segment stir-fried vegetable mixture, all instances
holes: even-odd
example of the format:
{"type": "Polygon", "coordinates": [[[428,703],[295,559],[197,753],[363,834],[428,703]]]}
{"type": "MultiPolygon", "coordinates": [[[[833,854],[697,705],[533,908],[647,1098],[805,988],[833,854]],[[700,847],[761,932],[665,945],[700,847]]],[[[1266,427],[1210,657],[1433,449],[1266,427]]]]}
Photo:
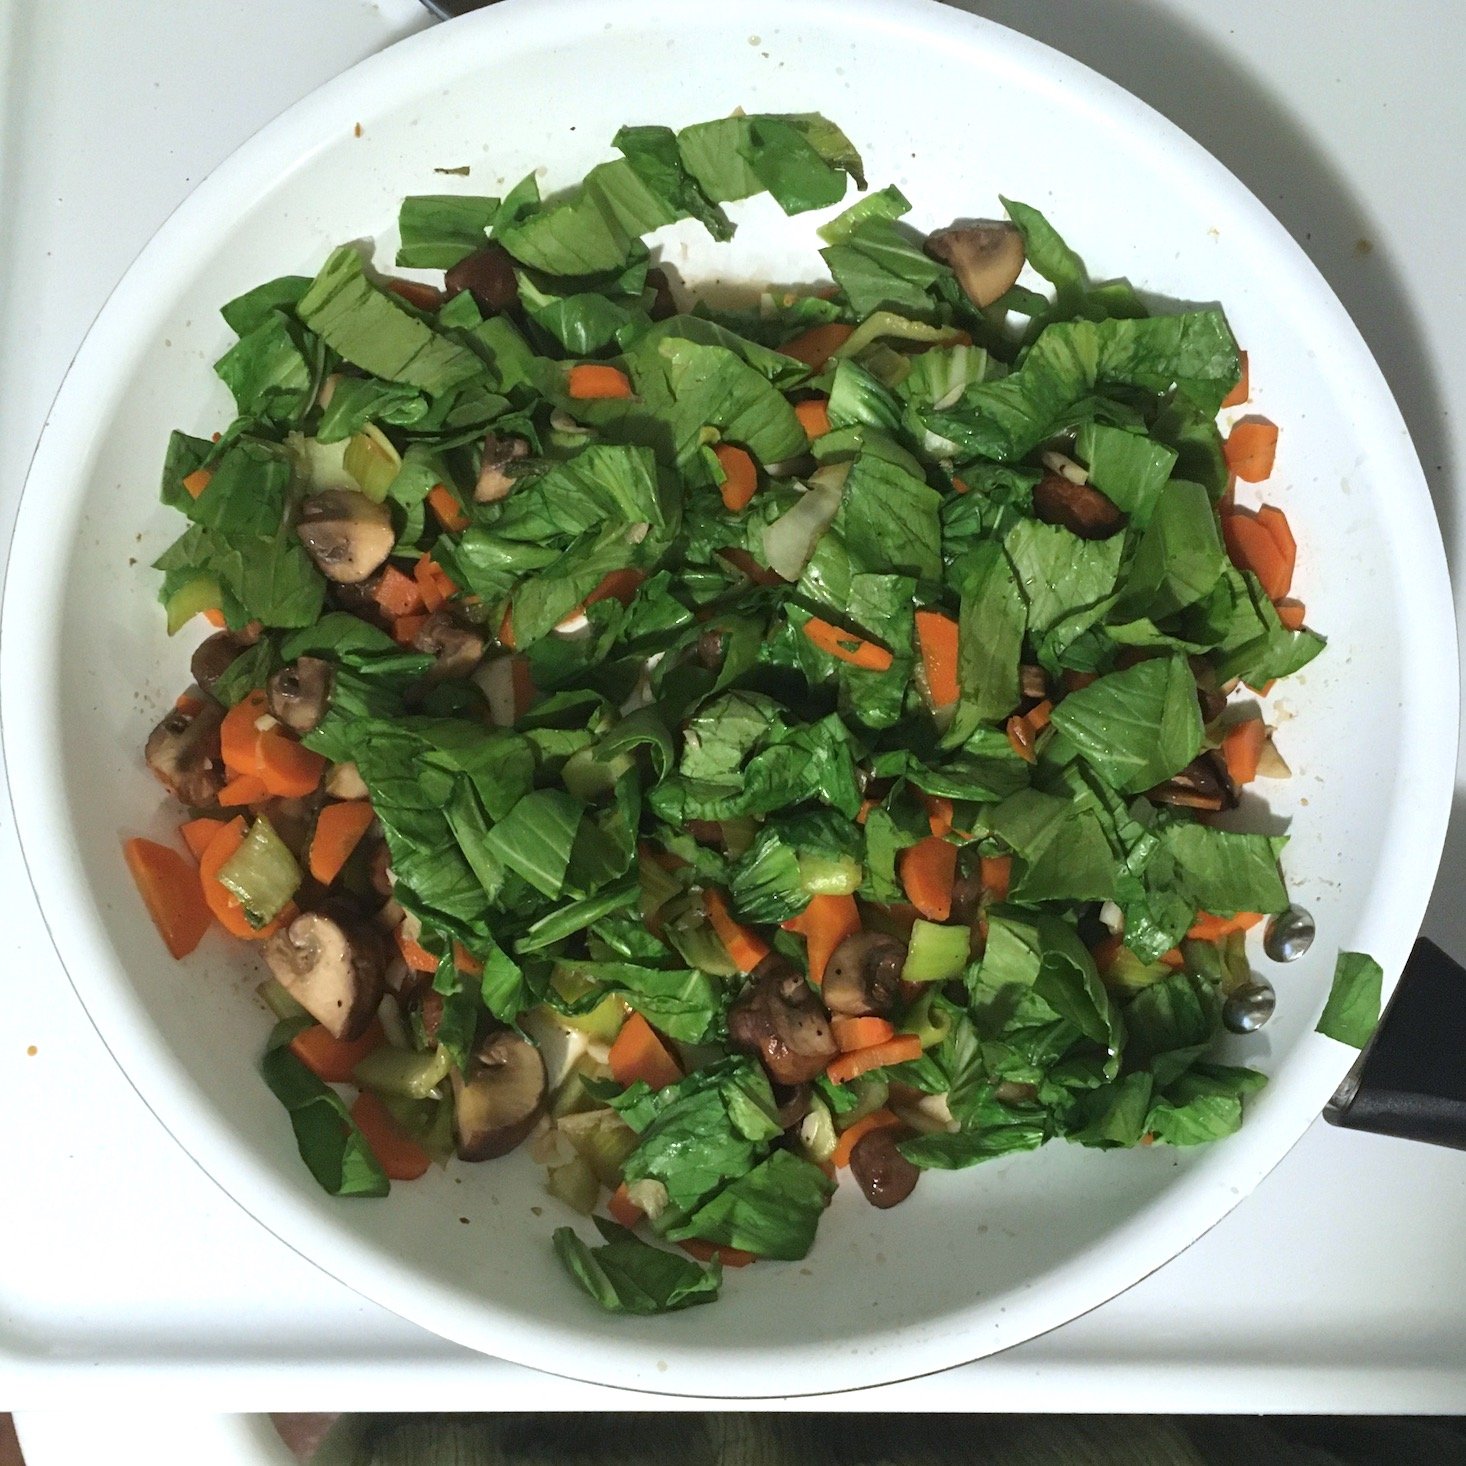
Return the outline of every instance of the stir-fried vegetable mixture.
{"type": "Polygon", "coordinates": [[[677,297],[640,237],[681,219],[731,238],[725,204],[767,190],[790,213],[838,204],[862,166],[848,139],[820,116],[737,116],[681,130],[629,126],[579,187],[542,201],[532,175],[502,199],[432,195],[403,202],[398,266],[447,273],[442,285],[381,275],[355,245],[335,250],[316,276],[270,280],[222,310],[238,340],[216,364],[238,414],[214,439],[172,435],[161,492],[189,526],[159,560],[170,632],[203,612],[220,628],[193,656],[194,686],[148,740],[148,764],[191,813],[180,834],[193,856],[135,839],[127,856],[172,952],[185,955],[213,924],[261,946],[278,1023],[262,1062],[313,1174],[333,1194],[374,1196],[448,1158],[491,1160],[528,1141],[555,1195],[599,1225],[602,1247],[560,1227],[554,1247],[575,1279],[607,1309],[646,1314],[712,1300],[725,1264],[804,1257],[844,1170],[877,1207],[901,1203],[924,1171],[962,1168],[1059,1138],[1089,1146],[1190,1145],[1230,1134],[1262,1075],[1208,1058],[1225,996],[1248,977],[1242,932],[1287,904],[1276,839],[1214,822],[1254,777],[1288,774],[1251,699],[1321,650],[1290,593],[1296,547],[1282,511],[1237,507],[1231,483],[1268,477],[1277,430],[1246,418],[1223,440],[1217,411],[1246,400],[1242,360],[1220,310],[1153,315],[1125,281],[1096,282],[1039,211],[1005,199],[1007,220],[918,233],[896,188],[866,193],[818,230],[832,286],[719,309],[677,297]]]}

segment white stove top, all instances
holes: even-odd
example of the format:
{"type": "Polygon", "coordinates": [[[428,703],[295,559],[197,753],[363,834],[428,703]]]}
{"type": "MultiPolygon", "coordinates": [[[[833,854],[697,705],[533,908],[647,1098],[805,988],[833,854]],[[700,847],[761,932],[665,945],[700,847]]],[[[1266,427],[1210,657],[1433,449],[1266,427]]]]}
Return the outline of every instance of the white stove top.
{"type": "MultiPolygon", "coordinates": [[[[29,893],[6,806],[0,804],[0,884],[11,912],[0,933],[8,1015],[0,1030],[0,1113],[7,1117],[5,1205],[0,1210],[0,1406],[65,1409],[83,1387],[92,1401],[185,1400],[191,1410],[677,1408],[680,1403],[583,1386],[473,1355],[399,1320],[325,1276],[247,1218],[174,1144],[113,1066],[59,968],[29,893]]],[[[1466,295],[1459,264],[1460,199],[1466,195],[1466,106],[1456,73],[1466,14],[1453,0],[1336,0],[1323,27],[1302,7],[1257,0],[971,0],[970,9],[1038,36],[1107,73],[1183,125],[1247,182],[1297,236],[1351,311],[1396,391],[1435,495],[1454,566],[1466,547],[1453,479],[1466,460],[1466,429],[1447,404],[1466,401],[1466,295]]],[[[974,1366],[809,1407],[865,1410],[1456,1411],[1466,1386],[1466,1329],[1459,1252],[1466,1225],[1466,1156],[1329,1129],[1320,1122],[1253,1197],[1186,1254],[1117,1300],[1045,1337],[974,1366]]],[[[86,327],[127,264],[190,187],[264,121],[344,67],[429,22],[416,0],[53,0],[0,7],[0,529],[7,537],[30,451],[56,387],[86,327]]],[[[1466,865],[1466,818],[1453,831],[1427,931],[1450,950],[1466,953],[1466,903],[1454,898],[1466,865]]]]}

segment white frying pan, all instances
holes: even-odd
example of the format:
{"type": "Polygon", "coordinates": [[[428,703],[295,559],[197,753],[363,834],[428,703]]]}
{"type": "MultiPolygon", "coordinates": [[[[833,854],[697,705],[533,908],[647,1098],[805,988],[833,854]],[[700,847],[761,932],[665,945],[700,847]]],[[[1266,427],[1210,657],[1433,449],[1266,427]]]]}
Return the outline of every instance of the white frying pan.
{"type": "MultiPolygon", "coordinates": [[[[814,1393],[890,1381],[978,1358],[1074,1318],[1165,1263],[1223,1216],[1286,1153],[1341,1081],[1353,1054],[1314,1032],[1338,947],[1373,952],[1392,986],[1414,941],[1441,850],[1455,760],[1458,667],[1440,533],[1405,428],[1377,367],[1324,281],[1263,207],[1200,148],[1136,100],[1073,62],[998,27],[920,0],[729,0],[708,7],[665,0],[510,0],[407,41],[345,74],[265,129],[201,186],[138,259],[95,325],[56,403],[29,478],[10,559],[0,652],[5,746],[19,830],[43,911],[70,978],[114,1056],[162,1122],[227,1192],[281,1238],[353,1288],[437,1333],[520,1363],[611,1385],[724,1397],[814,1393]],[[312,272],[332,244],[375,235],[388,263],[397,202],[408,192],[498,192],[538,164],[549,187],[578,180],[625,121],[682,125],[734,109],[825,112],[856,140],[874,184],[899,183],[921,228],[995,210],[998,192],[1041,206],[1100,277],[1125,275],[1145,290],[1183,301],[1221,301],[1250,356],[1255,406],[1282,426],[1278,467],[1267,493],[1285,506],[1300,541],[1299,591],[1331,648],[1274,700],[1293,780],[1277,785],[1270,814],[1292,822],[1284,869],[1321,935],[1305,959],[1274,971],[1279,1011],[1261,1034],[1229,1040],[1229,1056],[1271,1074],[1241,1133],[1211,1148],[1100,1153],[1061,1145],[927,1181],[900,1210],[882,1214],[842,1194],[806,1264],[761,1264],[731,1277],[717,1305],[645,1321],[601,1315],[561,1276],[549,1250],[555,1209],[529,1156],[434,1173],[378,1202],[332,1201],[297,1160],[286,1117],[255,1071],[268,1020],[253,998],[254,958],[215,936],[181,965],[166,960],[119,857],[121,835],[172,836],[171,818],[139,756],[146,735],[182,682],[188,647],[166,639],[148,563],[177,530],[154,493],[169,428],[208,432],[228,417],[227,395],[208,368],[228,342],[217,306],[271,275],[312,272]],[[466,180],[433,172],[468,164],[466,180]]],[[[786,220],[764,201],[736,207],[738,239],[721,248],[679,227],[665,253],[686,280],[800,281],[816,274],[814,216],[786,220]]]]}

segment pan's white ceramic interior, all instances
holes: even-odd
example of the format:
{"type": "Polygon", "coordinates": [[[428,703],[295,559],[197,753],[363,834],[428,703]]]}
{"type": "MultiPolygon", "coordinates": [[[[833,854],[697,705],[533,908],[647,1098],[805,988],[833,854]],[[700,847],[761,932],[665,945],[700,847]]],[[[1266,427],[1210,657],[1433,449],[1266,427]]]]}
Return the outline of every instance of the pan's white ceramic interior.
{"type": "MultiPolygon", "coordinates": [[[[10,565],[3,626],[4,733],[15,806],[29,866],[65,968],[106,1042],[159,1119],[241,1205],[325,1270],[429,1329],[507,1358],[593,1381],[713,1396],[798,1394],[888,1381],[976,1358],[1071,1319],[1165,1263],[1244,1197],[1308,1125],[1348,1066],[1351,1052],[1313,1033],[1338,947],[1373,951],[1393,982],[1411,945],[1437,868],[1454,765],[1457,709],[1453,625],[1439,534],[1406,431],[1377,368],[1327,287],[1265,210],[1199,148],[1134,100],[1065,58],[973,17],[911,0],[733,0],[719,5],[513,0],[410,40],[342,77],[268,128],[202,186],[145,251],[97,323],[56,404],[27,488],[10,565]],[[155,500],[167,430],[213,431],[229,418],[228,396],[208,368],[229,341],[216,307],[273,274],[312,271],[334,243],[374,236],[389,267],[396,205],[409,192],[501,192],[532,167],[548,188],[578,180],[625,121],[679,125],[739,108],[827,113],[856,140],[874,185],[899,183],[921,227],[996,211],[999,192],[1042,206],[1101,278],[1121,274],[1161,297],[1222,303],[1250,356],[1255,406],[1283,426],[1276,473],[1265,493],[1288,510],[1301,547],[1297,590],[1331,649],[1273,702],[1292,781],[1264,785],[1258,817],[1291,823],[1285,870],[1321,934],[1306,960],[1270,971],[1279,1012],[1261,1036],[1230,1041],[1227,1057],[1257,1063],[1274,1077],[1240,1135],[1208,1150],[1099,1153],[1061,1146],[928,1180],[898,1212],[876,1213],[846,1187],[805,1264],[762,1264],[730,1276],[719,1304],[660,1319],[624,1320],[600,1314],[558,1272],[548,1238],[562,1217],[528,1156],[434,1172],[380,1201],[334,1201],[317,1191],[255,1066],[269,1020],[253,997],[255,957],[215,934],[185,963],[166,957],[120,860],[119,839],[139,832],[172,839],[174,818],[139,756],[147,732],[184,682],[193,633],[167,640],[148,563],[180,526],[155,500]]],[[[819,274],[814,224],[758,202],[733,207],[738,238],[719,247],[688,225],[666,234],[665,254],[687,280],[799,281],[819,274]]]]}

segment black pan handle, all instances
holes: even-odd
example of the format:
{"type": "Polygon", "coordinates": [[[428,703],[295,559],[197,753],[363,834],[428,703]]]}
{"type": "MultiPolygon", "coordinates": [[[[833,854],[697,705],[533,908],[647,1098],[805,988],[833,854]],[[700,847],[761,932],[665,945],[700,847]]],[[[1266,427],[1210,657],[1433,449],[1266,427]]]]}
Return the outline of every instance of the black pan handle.
{"type": "Polygon", "coordinates": [[[1322,1114],[1331,1124],[1466,1150],[1466,970],[1428,939],[1420,938],[1416,944],[1376,1032],[1322,1114]]]}

